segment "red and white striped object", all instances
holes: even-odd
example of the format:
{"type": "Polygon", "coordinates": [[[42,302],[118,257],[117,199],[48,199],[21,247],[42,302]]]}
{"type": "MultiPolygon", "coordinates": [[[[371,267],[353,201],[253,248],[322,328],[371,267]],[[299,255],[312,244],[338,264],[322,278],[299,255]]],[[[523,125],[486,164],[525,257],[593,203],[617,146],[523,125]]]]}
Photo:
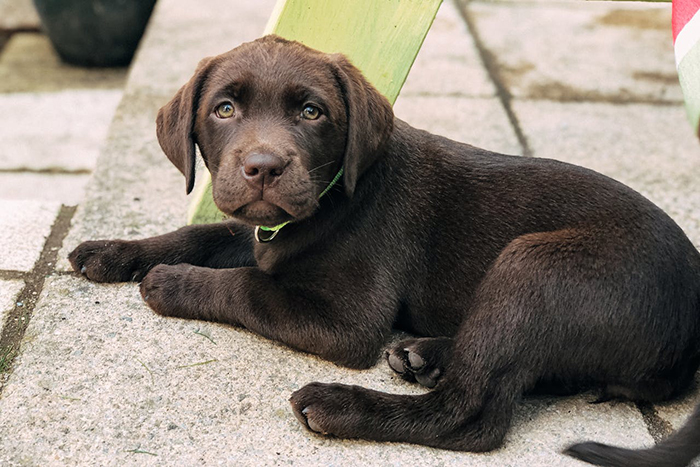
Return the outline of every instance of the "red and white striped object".
{"type": "Polygon", "coordinates": [[[687,112],[693,126],[700,137],[700,0],[673,0],[672,7],[672,21],[674,45],[676,61],[679,78],[685,99],[687,112]]]}

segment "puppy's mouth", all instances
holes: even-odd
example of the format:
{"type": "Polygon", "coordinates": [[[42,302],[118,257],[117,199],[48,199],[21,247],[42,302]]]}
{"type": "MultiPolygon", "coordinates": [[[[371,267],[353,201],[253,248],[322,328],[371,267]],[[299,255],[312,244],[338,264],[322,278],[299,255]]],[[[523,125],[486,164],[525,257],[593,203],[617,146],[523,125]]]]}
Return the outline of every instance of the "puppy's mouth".
{"type": "Polygon", "coordinates": [[[252,225],[258,225],[272,227],[294,219],[292,215],[279,206],[265,200],[259,199],[246,204],[233,211],[232,216],[242,221],[252,225]]]}
{"type": "Polygon", "coordinates": [[[264,188],[263,190],[251,188],[248,183],[242,183],[238,180],[233,183],[221,183],[222,180],[213,180],[213,194],[216,205],[225,214],[251,226],[258,226],[273,227],[289,221],[295,222],[307,218],[313,214],[318,206],[318,199],[313,191],[308,188],[312,185],[302,183],[264,188]]]}

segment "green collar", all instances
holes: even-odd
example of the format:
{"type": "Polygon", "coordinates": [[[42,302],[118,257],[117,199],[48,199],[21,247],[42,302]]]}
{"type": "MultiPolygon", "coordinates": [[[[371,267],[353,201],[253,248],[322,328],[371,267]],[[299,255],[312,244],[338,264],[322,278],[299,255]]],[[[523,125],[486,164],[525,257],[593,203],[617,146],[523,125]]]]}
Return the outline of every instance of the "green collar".
{"type": "MultiPolygon", "coordinates": [[[[287,221],[272,227],[269,227],[260,225],[255,227],[255,238],[257,242],[262,243],[268,242],[274,239],[281,229],[292,221],[287,221]]],[[[323,190],[319,196],[319,199],[325,195],[339,180],[343,173],[343,167],[341,167],[337,174],[327,187],[323,190]]]]}

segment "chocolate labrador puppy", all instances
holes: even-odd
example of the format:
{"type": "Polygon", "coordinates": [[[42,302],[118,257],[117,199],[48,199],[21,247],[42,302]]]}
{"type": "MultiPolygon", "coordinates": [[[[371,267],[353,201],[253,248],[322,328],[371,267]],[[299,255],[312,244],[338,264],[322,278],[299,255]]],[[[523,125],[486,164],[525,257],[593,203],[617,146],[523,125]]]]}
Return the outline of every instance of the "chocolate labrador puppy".
{"type": "MultiPolygon", "coordinates": [[[[157,115],[157,136],[164,153],[185,176],[188,193],[193,188],[196,144],[212,176],[214,201],[233,220],[212,225],[189,226],[162,236],[135,241],[92,241],[83,243],[69,255],[73,267],[94,281],[141,281],[141,293],[148,306],[161,315],[230,323],[347,367],[364,368],[374,365],[394,327],[420,336],[396,344],[386,352],[390,366],[403,377],[435,389],[423,395],[393,395],[340,384],[309,384],[291,395],[292,409],[303,425],[318,433],[383,441],[401,441],[455,450],[488,451],[501,445],[520,395],[542,386],[568,392],[599,386],[605,398],[656,401],[671,398],[689,386],[700,363],[700,255],[680,228],[663,211],[629,188],[593,171],[551,160],[500,155],[418,130],[395,118],[390,104],[344,56],[325,54],[271,35],[202,61],[192,78],[157,115]]],[[[684,446],[685,459],[697,454],[698,446],[684,446]]]]}

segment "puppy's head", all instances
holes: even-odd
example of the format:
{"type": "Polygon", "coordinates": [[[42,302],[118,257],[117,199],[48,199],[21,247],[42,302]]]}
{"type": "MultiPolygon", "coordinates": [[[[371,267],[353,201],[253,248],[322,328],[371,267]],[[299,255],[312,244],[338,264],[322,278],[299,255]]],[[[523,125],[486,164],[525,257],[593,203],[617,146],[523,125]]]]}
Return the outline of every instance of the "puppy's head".
{"type": "Polygon", "coordinates": [[[195,144],[199,146],[201,155],[212,175],[214,201],[223,212],[250,224],[273,226],[289,220],[300,220],[311,216],[318,206],[319,197],[342,167],[344,171],[342,184],[347,196],[351,196],[361,175],[377,158],[393,127],[393,112],[389,103],[344,56],[325,54],[275,36],[266,36],[221,55],[205,59],[200,63],[194,75],[159,112],[157,120],[158,140],[165,154],[185,176],[188,194],[194,185],[195,144]]]}

